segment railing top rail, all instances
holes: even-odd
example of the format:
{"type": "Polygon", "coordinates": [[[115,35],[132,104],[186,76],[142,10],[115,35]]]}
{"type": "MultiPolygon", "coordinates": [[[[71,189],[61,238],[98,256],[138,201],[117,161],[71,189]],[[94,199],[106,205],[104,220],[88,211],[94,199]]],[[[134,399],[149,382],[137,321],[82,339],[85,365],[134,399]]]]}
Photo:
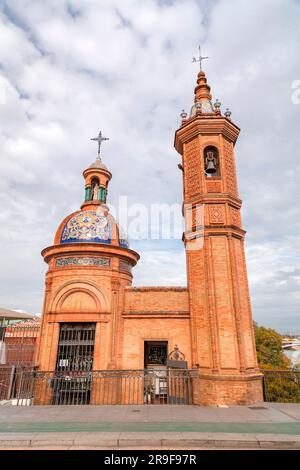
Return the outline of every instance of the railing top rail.
{"type": "Polygon", "coordinates": [[[265,369],[261,369],[259,370],[263,373],[299,373],[300,375],[300,370],[296,369],[265,369]]]}
{"type": "Polygon", "coordinates": [[[199,369],[166,369],[156,368],[152,368],[150,369],[100,369],[88,371],[82,370],[75,371],[63,370],[36,370],[37,372],[44,373],[44,374],[57,372],[62,373],[81,373],[85,372],[94,373],[135,373],[139,372],[140,373],[146,373],[157,372],[161,373],[168,372],[172,372],[180,374],[184,374],[192,372],[193,373],[199,373],[199,369]]]}

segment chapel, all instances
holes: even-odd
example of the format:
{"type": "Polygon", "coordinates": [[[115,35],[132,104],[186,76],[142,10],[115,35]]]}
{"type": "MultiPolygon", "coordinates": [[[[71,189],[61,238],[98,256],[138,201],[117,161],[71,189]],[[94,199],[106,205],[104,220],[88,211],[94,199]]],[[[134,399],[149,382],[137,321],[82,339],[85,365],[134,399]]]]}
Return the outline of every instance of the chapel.
{"type": "MultiPolygon", "coordinates": [[[[183,185],[183,215],[186,221],[182,247],[186,251],[187,286],[161,287],[136,287],[132,285],[135,265],[139,262],[139,254],[131,249],[125,234],[109,211],[107,203],[109,185],[112,175],[100,156],[100,144],[105,139],[100,132],[96,139],[99,146],[97,159],[83,171],[84,184],[83,201],[79,210],[66,216],[57,229],[53,244],[41,252],[47,267],[43,312],[37,359],[38,370],[59,373],[62,378],[100,374],[109,371],[105,384],[117,388],[114,377],[145,377],[148,371],[152,371],[156,379],[145,395],[132,391],[136,403],[144,403],[153,396],[154,402],[162,396],[178,396],[181,403],[212,405],[252,404],[262,400],[262,376],[258,368],[252,318],[244,248],[245,232],[242,226],[241,205],[238,189],[234,149],[240,130],[232,120],[230,111],[221,112],[221,102],[213,100],[205,74],[200,67],[190,113],[182,112],[180,125],[175,133],[174,146],[180,157],[178,176],[183,185]],[[177,392],[168,382],[168,370],[180,378],[177,392]],[[195,399],[195,373],[199,392],[195,399]]],[[[128,387],[132,387],[132,381],[130,386],[122,385],[121,392],[113,403],[128,403],[128,387]]],[[[88,403],[104,403],[94,395],[92,384],[89,389],[88,403]]],[[[55,394],[63,397],[63,389],[56,388],[55,394]]]]}

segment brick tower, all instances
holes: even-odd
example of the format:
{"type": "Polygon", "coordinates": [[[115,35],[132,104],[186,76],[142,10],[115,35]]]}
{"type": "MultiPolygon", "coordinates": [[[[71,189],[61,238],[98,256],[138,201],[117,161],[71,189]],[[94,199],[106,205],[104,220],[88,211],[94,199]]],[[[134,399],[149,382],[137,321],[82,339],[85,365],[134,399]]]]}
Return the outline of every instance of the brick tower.
{"type": "Polygon", "coordinates": [[[182,156],[183,188],[185,215],[189,215],[192,222],[185,232],[184,239],[186,251],[188,283],[190,310],[192,367],[200,367],[201,379],[201,403],[206,404],[248,404],[262,400],[261,374],[258,369],[244,250],[245,232],[242,228],[240,211],[242,202],[239,197],[235,165],[234,146],[239,134],[239,128],[231,121],[229,110],[222,115],[220,109],[221,104],[218,100],[213,104],[205,73],[201,70],[198,75],[194,101],[189,118],[183,111],[181,127],[175,132],[175,148],[182,156]]]}

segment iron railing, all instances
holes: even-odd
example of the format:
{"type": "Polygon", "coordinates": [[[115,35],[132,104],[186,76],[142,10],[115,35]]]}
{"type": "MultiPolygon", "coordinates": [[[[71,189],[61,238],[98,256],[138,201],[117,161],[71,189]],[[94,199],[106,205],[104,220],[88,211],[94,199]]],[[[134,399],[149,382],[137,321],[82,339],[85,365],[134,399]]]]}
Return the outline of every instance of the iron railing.
{"type": "Polygon", "coordinates": [[[290,370],[260,370],[264,375],[263,383],[264,385],[264,400],[268,402],[296,403],[300,403],[300,370],[288,369],[290,370]]]}
{"type": "Polygon", "coordinates": [[[13,365],[0,365],[0,400],[8,400],[17,399],[18,396],[25,396],[28,391],[26,387],[30,385],[28,380],[24,382],[24,377],[34,374],[34,370],[32,367],[28,368],[24,367],[20,367],[13,365]]]}
{"type": "Polygon", "coordinates": [[[12,392],[13,383],[15,374],[15,366],[0,366],[0,400],[9,400],[11,397],[13,393],[12,392]]]}
{"type": "MultiPolygon", "coordinates": [[[[14,400],[14,404],[55,405],[82,405],[93,404],[97,405],[130,404],[177,404],[200,404],[200,388],[201,380],[198,369],[164,369],[85,371],[39,371],[28,368],[12,366],[0,366],[0,400],[14,400]]],[[[264,377],[264,400],[270,402],[281,402],[300,403],[300,370],[262,370],[264,377]]]]}
{"type": "Polygon", "coordinates": [[[121,370],[106,370],[86,372],[74,371],[65,372],[59,371],[34,371],[19,368],[15,370],[10,398],[7,390],[6,399],[14,399],[16,405],[86,405],[90,404],[97,405],[130,404],[134,405],[143,404],[173,404],[177,405],[186,404],[200,404],[200,394],[199,371],[195,369],[176,370],[171,369],[121,370]]]}

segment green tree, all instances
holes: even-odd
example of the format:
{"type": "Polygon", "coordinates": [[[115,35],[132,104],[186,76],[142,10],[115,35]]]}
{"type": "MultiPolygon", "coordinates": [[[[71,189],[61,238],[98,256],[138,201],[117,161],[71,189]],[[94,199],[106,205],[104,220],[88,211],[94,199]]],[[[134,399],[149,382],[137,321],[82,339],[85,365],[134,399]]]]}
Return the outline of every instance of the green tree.
{"type": "Polygon", "coordinates": [[[254,328],[256,344],[258,363],[260,368],[264,374],[264,381],[265,397],[267,401],[278,402],[300,402],[300,373],[292,369],[291,362],[284,353],[282,346],[282,336],[273,329],[260,326],[254,323],[254,328]]]}
{"type": "Polygon", "coordinates": [[[262,369],[291,369],[291,362],[284,353],[282,347],[282,336],[277,332],[273,329],[262,326],[257,325],[257,323],[254,323],[254,328],[256,344],[257,355],[259,367],[262,369]]]}
{"type": "Polygon", "coordinates": [[[288,402],[293,403],[300,403],[300,376],[299,372],[293,370],[285,371],[267,370],[263,370],[265,378],[265,392],[267,401],[284,403],[288,402]]]}

